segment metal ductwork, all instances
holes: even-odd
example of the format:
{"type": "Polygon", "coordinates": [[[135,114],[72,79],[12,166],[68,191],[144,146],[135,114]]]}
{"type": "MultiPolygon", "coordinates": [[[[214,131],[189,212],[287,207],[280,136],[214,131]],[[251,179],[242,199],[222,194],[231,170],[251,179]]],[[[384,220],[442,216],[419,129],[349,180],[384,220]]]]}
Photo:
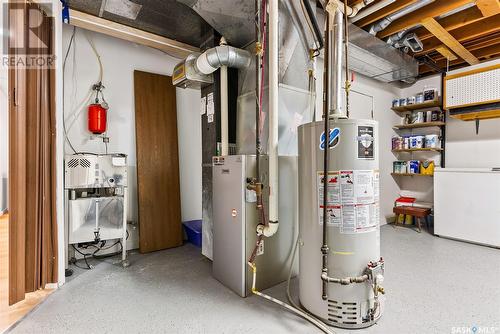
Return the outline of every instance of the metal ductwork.
{"type": "Polygon", "coordinates": [[[329,14],[331,22],[329,26],[328,43],[328,60],[329,66],[327,79],[330,84],[329,91],[327,94],[327,101],[330,115],[337,117],[344,116],[342,109],[342,101],[341,97],[344,93],[342,86],[343,61],[344,57],[343,49],[344,27],[344,15],[338,7],[334,13],[335,14],[329,14]]]}
{"type": "Polygon", "coordinates": [[[255,23],[254,18],[255,14],[254,1],[238,0],[220,0],[216,1],[212,0],[176,0],[191,8],[218,32],[225,37],[229,44],[238,47],[243,47],[255,40],[255,23]]]}
{"type": "Polygon", "coordinates": [[[226,45],[222,45],[207,50],[199,56],[196,61],[196,67],[199,72],[205,74],[210,74],[214,72],[222,66],[241,69],[249,66],[251,62],[251,53],[245,50],[226,45]]]}
{"type": "Polygon", "coordinates": [[[414,3],[396,12],[389,15],[372,25],[368,30],[370,34],[375,35],[386,28],[394,21],[421,8],[433,2],[435,0],[421,0],[414,3]]]}
{"type": "Polygon", "coordinates": [[[418,75],[418,62],[412,57],[391,46],[385,42],[353,24],[349,24],[349,65],[350,69],[364,75],[383,82],[404,81],[410,80],[418,75]]]}
{"type": "Polygon", "coordinates": [[[226,45],[222,45],[207,50],[202,53],[194,53],[175,66],[172,79],[174,85],[184,88],[199,88],[201,83],[213,83],[212,73],[223,66],[241,69],[250,66],[252,55],[247,51],[226,45]]]}

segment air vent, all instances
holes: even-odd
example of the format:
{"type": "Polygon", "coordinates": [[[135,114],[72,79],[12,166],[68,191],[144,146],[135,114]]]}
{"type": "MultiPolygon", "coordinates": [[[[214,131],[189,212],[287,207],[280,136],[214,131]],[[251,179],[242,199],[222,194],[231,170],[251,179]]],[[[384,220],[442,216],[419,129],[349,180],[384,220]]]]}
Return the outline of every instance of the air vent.
{"type": "Polygon", "coordinates": [[[70,168],[74,168],[78,166],[79,164],[79,159],[72,159],[68,161],[67,166],[70,168]]]}
{"type": "Polygon", "coordinates": [[[90,168],[91,164],[89,160],[85,159],[80,159],[80,165],[84,168],[90,168]]]}
{"type": "Polygon", "coordinates": [[[358,304],[355,302],[343,302],[341,303],[334,300],[328,300],[328,320],[335,323],[340,323],[344,324],[353,325],[358,324],[358,321],[361,322],[361,317],[358,315],[360,314],[358,304]]]}

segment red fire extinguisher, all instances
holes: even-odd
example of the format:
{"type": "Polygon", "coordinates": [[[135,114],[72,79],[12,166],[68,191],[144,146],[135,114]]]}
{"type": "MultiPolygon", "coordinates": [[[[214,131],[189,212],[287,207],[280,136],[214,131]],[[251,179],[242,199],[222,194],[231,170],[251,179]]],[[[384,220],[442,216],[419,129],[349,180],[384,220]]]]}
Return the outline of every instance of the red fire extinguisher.
{"type": "Polygon", "coordinates": [[[92,133],[97,135],[106,132],[107,120],[107,111],[108,107],[103,95],[102,91],[104,87],[100,81],[99,83],[94,85],[92,89],[96,91],[95,101],[96,102],[88,106],[88,130],[92,133]],[[99,103],[99,93],[101,93],[103,103],[99,103]]]}

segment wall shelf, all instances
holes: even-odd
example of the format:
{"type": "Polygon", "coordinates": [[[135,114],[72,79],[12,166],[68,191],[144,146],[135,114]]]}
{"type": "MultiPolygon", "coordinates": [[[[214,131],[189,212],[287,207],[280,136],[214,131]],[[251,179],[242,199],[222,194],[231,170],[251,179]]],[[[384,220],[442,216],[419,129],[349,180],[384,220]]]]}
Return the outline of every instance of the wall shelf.
{"type": "Polygon", "coordinates": [[[433,177],[433,175],[424,174],[416,173],[391,173],[392,176],[409,176],[426,177],[433,177]]]}
{"type": "Polygon", "coordinates": [[[392,128],[397,129],[411,129],[415,128],[434,127],[438,127],[445,126],[446,123],[445,122],[435,121],[433,122],[427,122],[411,124],[404,124],[396,125],[392,128]]]}
{"type": "Polygon", "coordinates": [[[436,100],[428,101],[422,103],[409,105],[396,107],[392,107],[392,110],[399,112],[413,111],[414,110],[422,109],[434,107],[439,107],[441,106],[441,102],[437,99],[436,100]]]}
{"type": "Polygon", "coordinates": [[[438,152],[443,151],[443,148],[414,148],[412,149],[396,149],[391,151],[394,152],[413,152],[424,151],[438,152]]]}
{"type": "Polygon", "coordinates": [[[479,111],[475,112],[459,113],[455,113],[452,111],[454,110],[450,111],[450,116],[453,118],[459,119],[465,121],[481,120],[485,119],[500,118],[500,110],[495,110],[479,111]]]}

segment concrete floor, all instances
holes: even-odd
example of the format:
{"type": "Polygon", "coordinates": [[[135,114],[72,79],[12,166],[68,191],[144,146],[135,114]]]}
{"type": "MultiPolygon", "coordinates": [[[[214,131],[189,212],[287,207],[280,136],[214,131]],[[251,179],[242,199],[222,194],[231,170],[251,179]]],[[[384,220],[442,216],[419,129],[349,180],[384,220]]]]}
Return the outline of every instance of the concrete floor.
{"type": "MultiPolygon", "coordinates": [[[[81,273],[52,295],[13,329],[12,333],[190,333],[320,333],[315,327],[263,299],[254,296],[244,299],[237,296],[211,277],[211,264],[190,244],[175,249],[144,255],[132,255],[130,268],[124,269],[108,260],[96,266],[94,270],[81,273]]],[[[382,231],[382,254],[386,261],[386,276],[385,285],[387,296],[385,313],[378,324],[368,329],[349,331],[334,329],[336,333],[399,333],[500,333],[500,250],[434,237],[425,233],[420,234],[408,229],[383,226],[382,231]],[[482,332],[470,330],[473,326],[484,328],[482,332]]],[[[266,291],[270,294],[284,300],[284,284],[266,291]]],[[[297,281],[293,280],[294,294],[297,294],[297,281]]]]}

